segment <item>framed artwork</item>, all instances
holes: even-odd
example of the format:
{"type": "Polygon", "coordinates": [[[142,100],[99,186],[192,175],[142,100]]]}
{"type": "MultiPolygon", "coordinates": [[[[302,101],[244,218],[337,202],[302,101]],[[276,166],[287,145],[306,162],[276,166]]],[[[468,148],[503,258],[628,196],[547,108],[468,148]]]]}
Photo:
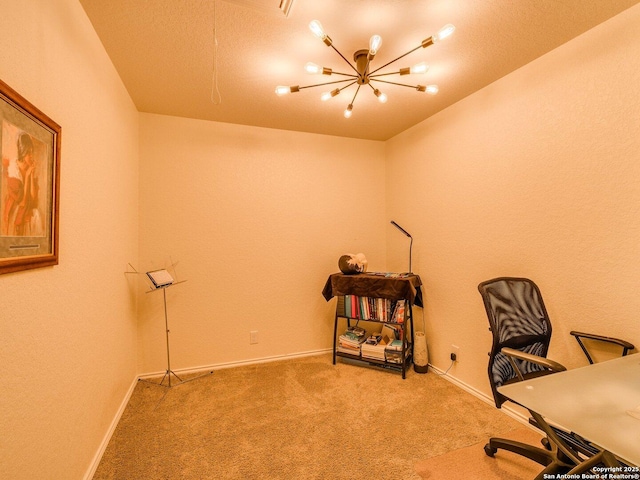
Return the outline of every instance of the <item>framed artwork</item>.
{"type": "Polygon", "coordinates": [[[54,265],[58,265],[59,184],[61,127],[1,80],[0,82],[0,274],[54,265]]]}

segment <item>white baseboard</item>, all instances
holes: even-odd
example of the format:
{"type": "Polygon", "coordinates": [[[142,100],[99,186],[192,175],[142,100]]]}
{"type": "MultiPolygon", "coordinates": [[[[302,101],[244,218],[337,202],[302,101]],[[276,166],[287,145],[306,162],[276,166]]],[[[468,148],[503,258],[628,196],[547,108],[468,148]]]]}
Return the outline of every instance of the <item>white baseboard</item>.
{"type": "MultiPolygon", "coordinates": [[[[332,349],[321,349],[312,351],[302,352],[291,354],[285,354],[273,356],[237,361],[180,369],[172,370],[178,373],[188,374],[191,373],[198,373],[206,371],[237,367],[239,366],[266,363],[285,359],[304,358],[302,357],[316,356],[332,352],[332,349]]],[[[165,374],[166,370],[142,374],[140,374],[138,378],[143,378],[156,377],[165,374]]]]}
{"type": "Polygon", "coordinates": [[[133,378],[133,380],[123,400],[102,441],[98,450],[94,456],[89,469],[84,476],[84,480],[91,480],[93,477],[97,469],[112,436],[118,424],[133,393],[139,377],[133,378]]]}
{"type": "MultiPolygon", "coordinates": [[[[445,379],[449,381],[465,391],[469,393],[495,408],[494,398],[484,393],[441,370],[429,364],[429,367],[445,379]]],[[[521,412],[513,408],[509,405],[503,405],[500,409],[503,413],[522,424],[532,429],[538,431],[529,422],[528,416],[521,412]]]]}

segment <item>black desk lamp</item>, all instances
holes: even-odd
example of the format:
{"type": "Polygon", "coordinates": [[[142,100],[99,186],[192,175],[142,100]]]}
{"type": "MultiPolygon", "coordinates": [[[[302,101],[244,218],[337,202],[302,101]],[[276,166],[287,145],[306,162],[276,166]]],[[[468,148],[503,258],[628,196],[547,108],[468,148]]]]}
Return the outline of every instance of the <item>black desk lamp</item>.
{"type": "Polygon", "coordinates": [[[411,264],[411,255],[413,239],[411,235],[394,221],[392,220],[390,223],[400,230],[402,232],[408,237],[412,240],[410,242],[409,257],[409,273],[412,273],[411,264]]]}

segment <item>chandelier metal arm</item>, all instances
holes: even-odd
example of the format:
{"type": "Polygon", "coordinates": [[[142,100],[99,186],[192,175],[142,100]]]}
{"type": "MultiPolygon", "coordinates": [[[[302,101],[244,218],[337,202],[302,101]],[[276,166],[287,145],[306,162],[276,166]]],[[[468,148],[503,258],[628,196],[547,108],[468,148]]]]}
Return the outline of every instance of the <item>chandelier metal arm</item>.
{"type": "Polygon", "coordinates": [[[352,69],[359,75],[359,73],[358,71],[350,61],[346,59],[342,53],[332,44],[331,43],[331,47],[350,67],[352,69]]]}
{"type": "MultiPolygon", "coordinates": [[[[354,81],[345,86],[340,88],[340,92],[341,91],[347,88],[356,83],[357,83],[357,80],[354,81]]],[[[359,90],[359,87],[358,88],[359,90]]],[[[356,93],[357,95],[357,92],[356,93]]]]}
{"type": "Polygon", "coordinates": [[[381,66],[369,73],[370,76],[375,73],[391,64],[420,49],[420,48],[424,48],[422,44],[421,45],[411,50],[381,66]]]}
{"type": "Polygon", "coordinates": [[[358,78],[358,76],[353,74],[345,73],[338,72],[332,71],[332,75],[339,75],[346,76],[352,78],[358,78]]]}
{"type": "Polygon", "coordinates": [[[353,97],[352,102],[351,100],[351,105],[353,105],[353,103],[354,103],[360,89],[361,85],[359,84],[353,97]]]}
{"type": "Polygon", "coordinates": [[[384,73],[373,75],[369,75],[368,77],[373,80],[379,78],[377,77],[393,75],[398,75],[402,73],[399,71],[394,71],[392,72],[384,73]]]}
{"type": "Polygon", "coordinates": [[[407,87],[415,89],[418,88],[419,84],[418,86],[405,84],[394,82],[383,80],[376,78],[371,78],[371,81],[375,81],[383,83],[390,84],[394,85],[407,87]]]}
{"type": "Polygon", "coordinates": [[[353,76],[352,78],[339,80],[328,82],[321,83],[310,85],[297,87],[301,90],[306,88],[310,88],[320,86],[328,85],[347,82],[351,81],[351,83],[343,88],[345,88],[356,83],[356,80],[352,80],[353,76]]]}

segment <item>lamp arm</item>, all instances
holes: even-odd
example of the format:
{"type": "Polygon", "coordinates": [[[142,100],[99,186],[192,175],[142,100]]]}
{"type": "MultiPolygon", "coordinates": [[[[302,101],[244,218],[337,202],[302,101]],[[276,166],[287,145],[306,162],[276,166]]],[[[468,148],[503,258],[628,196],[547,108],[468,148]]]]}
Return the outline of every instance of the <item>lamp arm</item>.
{"type": "Polygon", "coordinates": [[[408,237],[412,238],[412,236],[404,229],[400,226],[394,221],[389,222],[402,232],[408,237]]]}
{"type": "Polygon", "coordinates": [[[410,238],[410,242],[409,261],[409,273],[412,273],[412,251],[413,237],[404,229],[394,221],[393,220],[389,222],[402,232],[408,237],[410,238]]]}

